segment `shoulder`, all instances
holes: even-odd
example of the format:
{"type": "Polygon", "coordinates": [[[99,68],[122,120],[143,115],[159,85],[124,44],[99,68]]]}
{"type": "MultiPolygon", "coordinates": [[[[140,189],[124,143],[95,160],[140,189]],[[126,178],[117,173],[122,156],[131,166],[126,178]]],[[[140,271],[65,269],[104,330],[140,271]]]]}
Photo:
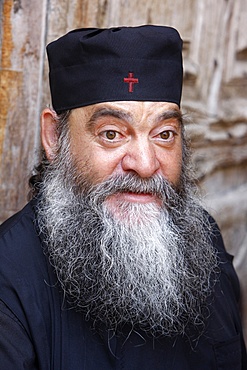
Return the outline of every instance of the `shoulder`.
{"type": "Polygon", "coordinates": [[[211,239],[213,244],[220,254],[224,255],[226,254],[226,251],[222,236],[220,229],[216,221],[210,214],[205,211],[206,217],[207,217],[211,227],[211,239]]]}
{"type": "Polygon", "coordinates": [[[216,221],[210,214],[206,213],[209,222],[211,226],[211,241],[217,253],[220,271],[221,273],[221,281],[224,286],[228,286],[228,290],[231,288],[237,301],[239,301],[240,297],[240,287],[238,277],[236,273],[235,269],[233,265],[233,261],[234,257],[227,252],[220,229],[216,221]]]}
{"type": "Polygon", "coordinates": [[[35,202],[31,201],[19,212],[3,223],[0,227],[0,292],[2,291],[1,286],[1,281],[8,280],[10,284],[15,284],[15,289],[23,289],[23,286],[30,284],[30,280],[32,280],[32,285],[45,279],[48,279],[49,262],[44,250],[41,237],[36,226],[34,207],[35,209],[35,202]]]}
{"type": "Polygon", "coordinates": [[[220,229],[214,218],[209,214],[207,216],[211,226],[211,240],[213,245],[217,252],[219,264],[219,267],[221,272],[222,278],[221,280],[224,281],[224,285],[230,284],[231,287],[238,302],[239,301],[240,293],[240,289],[238,277],[235,270],[233,265],[233,261],[234,257],[230,254],[226,250],[220,229]]]}
{"type": "Polygon", "coordinates": [[[42,247],[42,243],[35,226],[34,218],[35,219],[32,202],[25,206],[22,210],[2,224],[0,227],[0,297],[5,303],[12,302],[18,302],[18,300],[27,299],[27,295],[35,294],[35,290],[40,291],[44,280],[48,278],[48,263],[42,247]]]}
{"type": "Polygon", "coordinates": [[[211,314],[208,319],[207,334],[204,338],[213,345],[214,351],[217,360],[225,364],[221,367],[234,369],[238,359],[239,363],[241,363],[241,356],[242,358],[242,363],[246,363],[246,353],[242,330],[242,326],[239,309],[240,289],[239,280],[233,265],[233,256],[228,253],[225,247],[221,232],[214,218],[207,214],[208,219],[211,226],[211,240],[214,247],[217,252],[219,269],[219,275],[213,290],[213,298],[209,306],[211,314]]]}
{"type": "Polygon", "coordinates": [[[30,202],[20,211],[4,222],[0,227],[0,279],[3,279],[7,274],[11,275],[11,280],[14,281],[15,277],[17,281],[23,280],[33,272],[37,275],[38,271],[37,267],[44,260],[44,255],[42,247],[42,242],[35,226],[34,203],[30,202]]]}
{"type": "Polygon", "coordinates": [[[30,202],[19,212],[3,223],[0,227],[0,285],[1,282],[9,279],[10,283],[18,285],[21,289],[21,284],[26,285],[32,275],[37,276],[41,276],[45,274],[46,268],[46,258],[45,258],[40,237],[35,226],[35,217],[33,208],[34,204],[30,202]]]}
{"type": "MultiPolygon", "coordinates": [[[[0,299],[19,321],[25,329],[27,333],[31,336],[31,331],[39,336],[39,333],[49,333],[50,329],[50,313],[49,306],[53,300],[53,295],[59,294],[55,288],[57,281],[47,257],[44,252],[41,239],[35,227],[35,214],[33,209],[34,205],[32,201],[19,212],[1,225],[0,230],[0,299]]],[[[60,297],[56,301],[60,306],[60,297]]]]}
{"type": "Polygon", "coordinates": [[[30,255],[36,251],[35,245],[41,245],[40,239],[35,226],[35,219],[33,207],[34,205],[33,200],[20,211],[11,217],[3,223],[0,227],[0,254],[1,258],[8,258],[8,260],[16,260],[20,264],[23,257],[24,257],[28,260],[30,255]]]}
{"type": "Polygon", "coordinates": [[[33,207],[33,202],[30,202],[20,211],[8,219],[2,224],[0,226],[0,243],[8,234],[13,233],[26,229],[32,225],[34,217],[33,207]]]}

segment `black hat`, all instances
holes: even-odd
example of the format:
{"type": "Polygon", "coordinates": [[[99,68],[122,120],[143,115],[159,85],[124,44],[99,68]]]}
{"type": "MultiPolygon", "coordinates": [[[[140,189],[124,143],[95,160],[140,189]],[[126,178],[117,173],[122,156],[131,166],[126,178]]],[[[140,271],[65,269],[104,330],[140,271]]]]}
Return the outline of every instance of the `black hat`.
{"type": "Polygon", "coordinates": [[[137,27],[122,27],[105,29],[89,28],[78,29],[70,32],[48,45],[47,50],[50,70],[49,77],[53,108],[58,112],[101,102],[114,101],[159,101],[172,102],[180,106],[183,73],[182,62],[182,41],[177,31],[172,27],[146,25],[137,27]]]}

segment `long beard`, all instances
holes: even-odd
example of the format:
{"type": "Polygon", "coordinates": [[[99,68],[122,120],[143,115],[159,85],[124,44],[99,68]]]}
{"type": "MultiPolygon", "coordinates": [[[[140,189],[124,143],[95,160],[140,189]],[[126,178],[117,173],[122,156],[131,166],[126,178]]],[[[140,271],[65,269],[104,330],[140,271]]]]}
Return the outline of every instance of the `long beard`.
{"type": "Polygon", "coordinates": [[[95,323],[100,322],[110,329],[115,331],[127,324],[132,328],[144,330],[154,336],[184,334],[192,328],[199,333],[203,330],[205,319],[208,314],[206,304],[212,290],[217,264],[217,257],[209,238],[211,230],[204,212],[192,193],[190,184],[182,180],[179,188],[175,188],[160,176],[156,176],[150,179],[142,179],[133,174],[111,178],[97,185],[92,185],[86,174],[74,175],[78,172],[70,157],[65,166],[64,159],[53,166],[52,170],[47,172],[42,185],[37,211],[39,229],[43,232],[50,260],[55,269],[59,281],[70,305],[80,310],[95,323]],[[119,202],[115,211],[108,203],[109,196],[127,191],[132,192],[141,192],[155,194],[161,201],[161,206],[155,203],[143,204],[136,204],[125,202],[119,202]]]}

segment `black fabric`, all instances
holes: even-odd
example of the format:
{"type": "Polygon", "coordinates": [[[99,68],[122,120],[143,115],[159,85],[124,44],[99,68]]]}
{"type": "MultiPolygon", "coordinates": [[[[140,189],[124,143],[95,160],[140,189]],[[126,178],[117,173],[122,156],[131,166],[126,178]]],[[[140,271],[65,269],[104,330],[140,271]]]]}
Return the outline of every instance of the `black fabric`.
{"type": "Polygon", "coordinates": [[[0,365],[0,369],[19,369],[34,370],[38,369],[36,354],[35,354],[31,339],[28,335],[21,323],[17,318],[6,306],[1,300],[0,302],[0,365]]]}
{"type": "Polygon", "coordinates": [[[132,331],[127,326],[121,335],[113,335],[102,327],[94,330],[90,321],[85,320],[84,316],[73,309],[68,309],[55,275],[44,253],[39,236],[35,228],[32,202],[19,213],[3,224],[0,228],[0,368],[11,370],[89,370],[93,369],[162,370],[247,370],[245,346],[243,340],[237,302],[239,295],[239,286],[236,274],[232,266],[232,259],[225,251],[219,230],[215,227],[213,241],[220,254],[222,271],[220,281],[216,286],[214,299],[209,306],[211,314],[207,323],[205,333],[201,336],[197,345],[182,337],[152,339],[140,331],[132,331]]]}
{"type": "Polygon", "coordinates": [[[74,30],[54,41],[47,46],[47,52],[50,70],[49,77],[53,108],[58,112],[101,102],[136,100],[134,101],[161,101],[172,102],[180,105],[182,89],[183,70],[182,63],[182,41],[178,33],[174,28],[162,26],[149,26],[112,28],[106,29],[87,28],[74,30]]]}

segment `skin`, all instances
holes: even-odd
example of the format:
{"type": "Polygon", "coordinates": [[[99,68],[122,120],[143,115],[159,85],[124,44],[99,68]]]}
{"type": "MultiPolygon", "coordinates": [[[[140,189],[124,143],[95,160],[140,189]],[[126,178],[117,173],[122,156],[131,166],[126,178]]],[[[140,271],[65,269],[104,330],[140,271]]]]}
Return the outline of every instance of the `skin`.
{"type": "MultiPolygon", "coordinates": [[[[176,104],[163,102],[155,102],[123,101],[115,102],[101,103],[75,109],[71,112],[70,121],[71,143],[71,152],[76,161],[78,170],[87,168],[89,177],[93,183],[98,183],[112,175],[125,174],[130,172],[138,174],[142,178],[148,178],[156,174],[160,174],[173,184],[178,184],[180,179],[182,158],[182,144],[180,114],[179,108],[176,104]]],[[[52,161],[57,141],[55,119],[55,112],[46,108],[41,115],[41,133],[42,143],[48,159],[52,161]]],[[[158,202],[151,194],[122,193],[117,195],[118,199],[141,203],[158,202]]],[[[116,201],[113,196],[112,202],[116,201]]]]}

